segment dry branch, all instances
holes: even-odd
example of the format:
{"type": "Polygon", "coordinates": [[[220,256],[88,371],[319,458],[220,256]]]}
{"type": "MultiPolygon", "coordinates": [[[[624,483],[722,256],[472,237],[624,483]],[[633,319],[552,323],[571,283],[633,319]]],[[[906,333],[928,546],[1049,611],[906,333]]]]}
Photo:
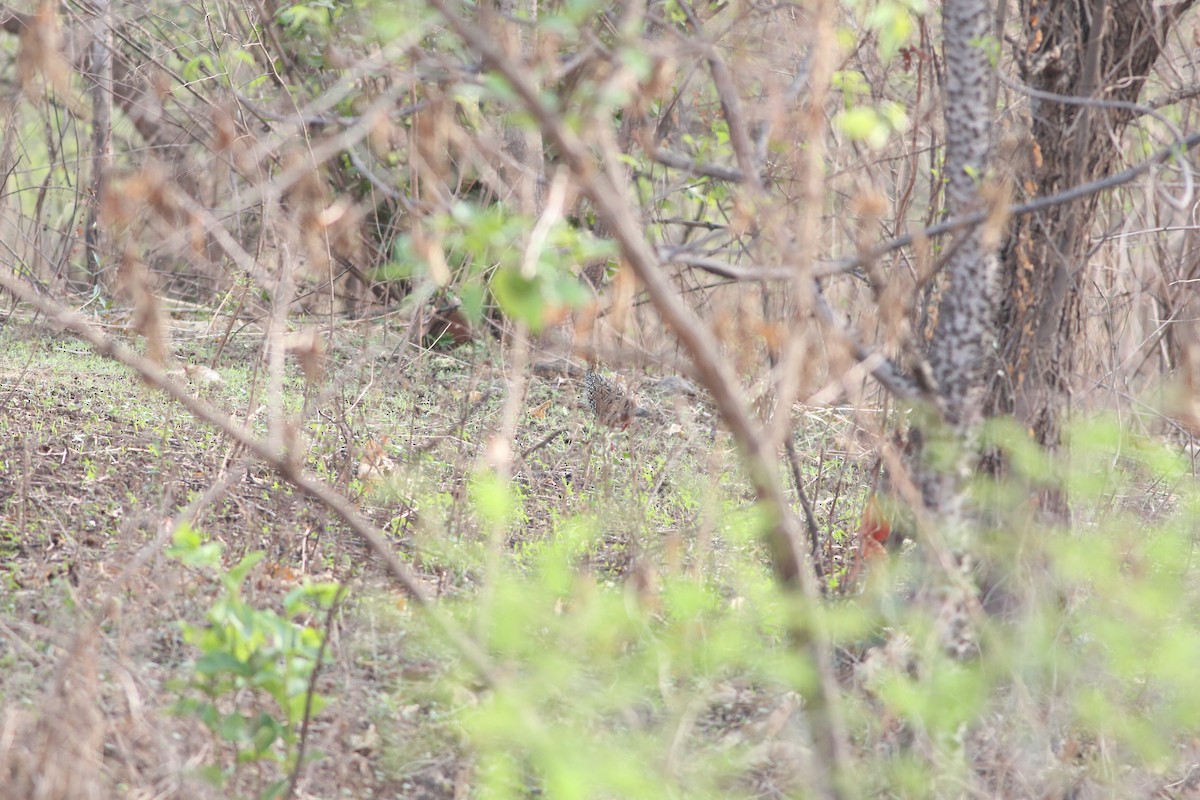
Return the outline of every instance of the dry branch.
{"type": "MultiPolygon", "coordinates": [[[[551,143],[617,241],[623,256],[647,290],[654,306],[690,356],[697,376],[713,397],[718,410],[739,445],[769,525],[769,542],[777,575],[784,586],[799,591],[808,602],[819,603],[820,593],[803,541],[803,533],[777,477],[776,456],[763,429],[757,424],[743,403],[736,374],[720,354],[718,340],[676,293],[613,177],[621,168],[613,153],[606,153],[606,170],[598,166],[590,149],[544,101],[525,71],[515,64],[489,34],[463,20],[458,8],[445,0],[431,0],[430,5],[440,13],[448,25],[490,66],[506,79],[519,99],[551,143]]],[[[813,629],[798,643],[808,652],[820,676],[810,704],[817,721],[812,732],[830,773],[825,796],[840,797],[842,776],[848,776],[848,745],[840,709],[840,689],[833,670],[828,633],[816,615],[810,621],[813,629]]]]}
{"type": "MultiPolygon", "coordinates": [[[[1007,208],[1005,213],[1011,218],[1032,214],[1125,184],[1146,173],[1159,164],[1196,148],[1200,143],[1200,132],[1183,137],[1160,149],[1146,159],[1124,170],[1061,192],[1007,208]]],[[[814,278],[823,278],[854,273],[865,265],[890,253],[913,245],[918,240],[935,238],[980,224],[986,220],[991,211],[983,210],[958,215],[925,228],[917,233],[903,235],[877,245],[864,253],[833,260],[816,262],[811,270],[814,278]]],[[[682,264],[737,281],[789,281],[795,275],[796,265],[760,265],[738,266],[707,257],[691,255],[681,248],[659,251],[663,260],[682,264]]]]}

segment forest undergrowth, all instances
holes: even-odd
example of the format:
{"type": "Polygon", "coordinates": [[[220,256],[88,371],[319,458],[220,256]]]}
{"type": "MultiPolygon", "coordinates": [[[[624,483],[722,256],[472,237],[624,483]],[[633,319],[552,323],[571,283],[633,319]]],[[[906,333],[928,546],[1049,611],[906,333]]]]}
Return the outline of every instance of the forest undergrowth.
{"type": "MultiPolygon", "coordinates": [[[[804,695],[815,667],[789,644],[797,623],[830,635],[855,771],[846,796],[1060,795],[1188,796],[1199,702],[1191,673],[1200,649],[1193,557],[1197,501],[1191,467],[1179,449],[1098,420],[1078,427],[1068,471],[1001,428],[990,433],[1010,455],[1017,478],[973,492],[989,513],[988,574],[978,574],[988,611],[976,657],[960,663],[940,654],[911,589],[916,550],[855,570],[857,524],[872,463],[854,421],[870,409],[797,410],[802,473],[821,526],[827,594],[816,608],[780,591],[771,573],[751,486],[702,398],[653,393],[659,375],[636,379],[652,417],[622,433],[598,428],[581,409],[577,380],[533,377],[516,431],[517,460],[510,486],[488,480],[486,444],[512,382],[498,348],[411,353],[384,328],[340,330],[331,389],[309,391],[299,374],[288,378],[284,403],[302,416],[306,469],[349,494],[417,574],[452,621],[480,644],[501,680],[489,686],[386,576],[345,525],[126,372],[67,338],[10,323],[4,333],[0,524],[3,573],[5,771],[15,781],[52,765],[64,786],[96,796],[275,796],[294,771],[296,797],[519,797],[804,796],[817,771],[804,695]],[[1030,498],[1045,485],[1068,491],[1079,511],[1071,529],[1051,538],[1030,498]],[[62,759],[62,747],[102,739],[103,759],[62,759]],[[260,650],[290,640],[289,629],[308,632],[310,650],[260,650]],[[295,598],[308,585],[341,587],[335,592],[295,598]]],[[[252,409],[258,375],[243,365],[191,376],[195,390],[217,406],[252,409]]],[[[181,363],[204,363],[213,346],[187,326],[173,336],[181,363]]]]}
{"type": "Polygon", "coordinates": [[[1101,24],[1069,4],[907,0],[608,4],[590,0],[87,3],[15,0],[0,14],[0,800],[124,798],[1003,798],[1200,797],[1200,624],[1195,437],[1200,428],[1194,117],[1200,106],[1194,4],[1107,0],[1101,24]]]}

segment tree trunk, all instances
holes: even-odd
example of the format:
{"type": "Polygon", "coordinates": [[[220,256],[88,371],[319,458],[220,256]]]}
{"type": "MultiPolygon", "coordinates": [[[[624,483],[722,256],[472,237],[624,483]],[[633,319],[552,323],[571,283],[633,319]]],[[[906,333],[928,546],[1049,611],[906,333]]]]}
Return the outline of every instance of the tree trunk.
{"type": "MultiPolygon", "coordinates": [[[[1018,63],[1021,81],[1041,94],[1031,97],[1032,130],[1026,169],[1015,175],[1018,187],[1032,197],[1044,197],[1112,173],[1118,160],[1122,131],[1137,116],[1134,110],[1068,102],[1072,98],[1135,102],[1173,24],[1195,0],[1186,0],[1171,7],[1155,6],[1140,0],[1074,0],[1055,2],[1020,0],[1025,46],[1018,63]]],[[[1002,253],[1001,277],[1003,289],[999,313],[999,368],[992,371],[984,409],[987,416],[1013,414],[1041,444],[1054,448],[1060,440],[1062,415],[1070,394],[1082,324],[1081,295],[1087,279],[1087,253],[1098,197],[1093,195],[1014,221],[1002,253]]]]}
{"type": "MultiPolygon", "coordinates": [[[[929,420],[915,431],[919,451],[918,472],[925,503],[932,512],[950,518],[957,516],[961,488],[962,456],[952,462],[932,463],[931,437],[953,447],[968,437],[979,419],[979,394],[983,385],[982,370],[994,338],[997,226],[993,219],[960,233],[954,240],[946,265],[947,283],[939,306],[936,332],[929,346],[928,360],[936,391],[940,421],[929,420]]],[[[991,119],[990,87],[992,70],[985,45],[991,27],[989,0],[946,0],[943,10],[946,63],[945,93],[946,151],[945,161],[947,204],[952,213],[961,214],[980,209],[986,202],[981,179],[987,171],[991,119]]]]}
{"type": "MultiPolygon", "coordinates": [[[[989,214],[987,220],[956,235],[947,256],[946,282],[937,310],[936,330],[927,350],[928,365],[933,384],[932,405],[914,426],[911,438],[913,465],[925,506],[936,522],[921,531],[922,551],[928,567],[915,600],[935,622],[937,639],[944,652],[958,658],[968,658],[979,649],[969,610],[977,603],[974,588],[965,575],[956,573],[970,562],[964,559],[951,568],[955,555],[946,546],[947,542],[957,550],[963,530],[962,499],[970,442],[980,420],[980,394],[985,384],[983,370],[996,337],[997,265],[996,251],[1003,222],[1003,212],[989,214]]],[[[1002,208],[1001,199],[984,180],[988,168],[992,72],[987,45],[991,28],[990,0],[945,0],[943,14],[946,65],[945,94],[946,151],[945,164],[947,206],[952,214],[965,214],[985,207],[1002,208]]]]}

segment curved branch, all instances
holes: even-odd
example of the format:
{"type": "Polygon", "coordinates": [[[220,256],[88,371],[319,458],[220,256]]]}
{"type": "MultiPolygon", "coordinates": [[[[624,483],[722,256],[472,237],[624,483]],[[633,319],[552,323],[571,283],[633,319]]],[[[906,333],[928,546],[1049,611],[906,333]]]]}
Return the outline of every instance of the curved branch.
{"type": "Polygon", "coordinates": [[[908,400],[921,399],[929,401],[933,400],[927,388],[904,372],[899,366],[880,351],[870,349],[863,345],[837,316],[826,300],[819,283],[814,280],[813,295],[818,314],[824,324],[831,329],[849,346],[852,355],[858,363],[864,365],[875,380],[895,397],[908,400]]]}
{"type": "Polygon", "coordinates": [[[703,162],[696,161],[684,155],[655,147],[648,155],[656,162],[669,168],[682,170],[699,177],[706,177],[734,183],[740,183],[744,181],[745,173],[737,168],[703,162]]]}
{"type": "MultiPolygon", "coordinates": [[[[756,170],[752,152],[752,144],[742,117],[740,99],[729,68],[710,42],[704,41],[706,56],[720,103],[724,118],[728,127],[729,137],[739,168],[742,181],[748,181],[756,170]]],[[[702,24],[689,3],[681,1],[678,5],[685,15],[689,24],[697,38],[703,36],[702,24]]]]}

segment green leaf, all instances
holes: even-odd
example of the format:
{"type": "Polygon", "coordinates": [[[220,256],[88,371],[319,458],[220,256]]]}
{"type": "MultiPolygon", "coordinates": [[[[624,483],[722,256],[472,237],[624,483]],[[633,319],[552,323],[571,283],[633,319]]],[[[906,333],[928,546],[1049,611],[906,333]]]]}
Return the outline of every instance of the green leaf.
{"type": "Polygon", "coordinates": [[[248,739],[248,722],[240,713],[234,712],[221,718],[215,732],[224,740],[230,742],[241,742],[248,739]]]}
{"type": "Polygon", "coordinates": [[[462,304],[462,311],[472,323],[476,323],[483,319],[485,305],[486,293],[483,284],[463,284],[458,291],[458,296],[462,304]]]}
{"type": "Polygon", "coordinates": [[[228,571],[227,576],[230,588],[234,589],[239,588],[248,576],[249,572],[266,557],[265,551],[254,551],[249,553],[236,565],[228,571]]]}
{"type": "Polygon", "coordinates": [[[863,106],[858,106],[847,110],[838,116],[836,121],[839,127],[850,139],[865,142],[873,148],[881,147],[886,144],[892,132],[892,127],[884,117],[874,108],[863,106]]]}
{"type": "Polygon", "coordinates": [[[491,470],[481,470],[474,475],[470,487],[470,497],[476,512],[485,523],[506,528],[516,516],[516,494],[511,484],[504,481],[501,477],[491,470]]]}
{"type": "Polygon", "coordinates": [[[522,322],[535,332],[540,331],[547,321],[547,305],[541,291],[542,287],[540,280],[523,277],[516,268],[499,269],[492,278],[491,286],[497,301],[504,312],[511,317],[522,322]]]}
{"type": "Polygon", "coordinates": [[[218,569],[221,565],[221,546],[217,543],[203,544],[200,534],[196,531],[186,522],[181,522],[173,534],[174,546],[167,550],[168,556],[174,558],[191,567],[210,569],[218,569]]]}
{"type": "Polygon", "coordinates": [[[258,796],[260,800],[275,800],[283,795],[290,782],[289,778],[283,778],[269,784],[258,796]]]}

